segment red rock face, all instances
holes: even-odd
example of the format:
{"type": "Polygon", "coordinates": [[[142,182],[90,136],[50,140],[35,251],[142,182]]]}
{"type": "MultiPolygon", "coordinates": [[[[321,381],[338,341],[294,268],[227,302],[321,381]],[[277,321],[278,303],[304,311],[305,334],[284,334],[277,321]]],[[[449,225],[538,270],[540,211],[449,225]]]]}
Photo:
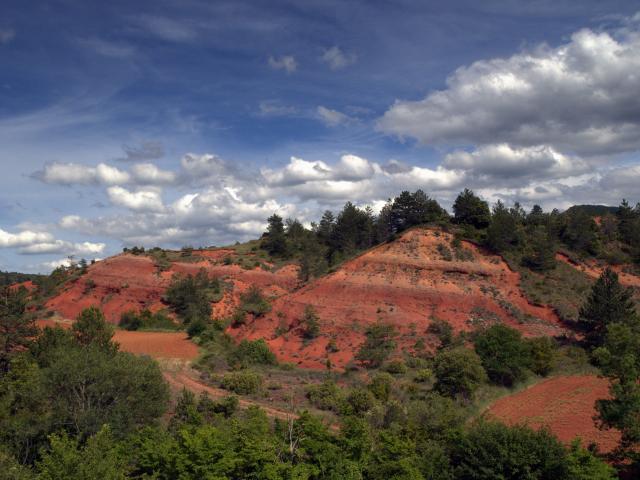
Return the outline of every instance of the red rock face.
{"type": "Polygon", "coordinates": [[[240,294],[252,285],[257,285],[272,301],[272,312],[239,328],[229,328],[228,332],[238,340],[264,338],[281,361],[292,362],[305,368],[325,368],[327,358],[336,368],[344,368],[362,344],[367,326],[379,321],[392,323],[399,333],[398,344],[402,350],[412,350],[419,339],[432,349],[437,340],[426,331],[433,318],[448,320],[456,331],[470,331],[478,325],[501,321],[518,329],[526,336],[563,334],[563,328],[551,308],[531,305],[519,289],[519,274],[510,270],[502,259],[466,242],[461,242],[466,256],[462,259],[446,255],[452,240],[451,235],[434,229],[413,229],[392,242],[378,246],[342,266],[335,272],[298,289],[297,266],[290,265],[274,271],[257,268],[247,270],[236,264],[224,265],[224,258],[232,255],[232,250],[219,249],[193,252],[202,259],[196,262],[174,262],[167,271],[159,272],[151,258],[126,254],[115,256],[90,266],[87,274],[69,284],[45,305],[65,318],[74,319],[86,307],[97,306],[103,310],[108,321],[116,324],[124,311],[148,308],[154,311],[165,308],[162,297],[174,274],[195,274],[202,268],[230,285],[221,301],[213,304],[213,318],[229,317],[238,304],[240,294]],[[312,305],[320,316],[321,335],[312,341],[303,342],[301,320],[306,305],[312,305]],[[326,353],[329,342],[335,343],[338,351],[326,353]]]}
{"type": "Polygon", "coordinates": [[[168,271],[160,272],[150,257],[124,254],[115,256],[90,266],[87,273],[75,281],[66,284],[61,292],[47,302],[46,308],[56,312],[64,318],[75,319],[84,308],[95,306],[101,308],[108,322],[117,324],[122,313],[128,310],[141,310],[145,308],[156,311],[166,308],[162,301],[162,296],[171,282],[173,275],[195,274],[204,267],[211,276],[220,277],[234,286],[220,302],[213,304],[213,318],[222,318],[230,314],[237,303],[240,293],[253,284],[257,285],[269,296],[281,295],[293,289],[297,283],[297,268],[289,265],[275,272],[260,269],[246,270],[237,265],[224,265],[221,260],[229,254],[225,250],[223,255],[214,255],[215,251],[202,251],[195,254],[206,253],[200,262],[173,262],[168,271]]]}
{"type": "Polygon", "coordinates": [[[559,320],[551,308],[531,305],[519,289],[519,275],[511,270],[499,256],[492,255],[465,241],[462,246],[467,251],[468,259],[447,261],[442,254],[443,246],[449,247],[452,236],[441,231],[416,229],[407,232],[396,241],[376,247],[344,265],[335,272],[273,302],[272,312],[240,328],[228,330],[237,338],[265,338],[279,358],[308,368],[324,368],[327,358],[339,369],[353,358],[363,341],[366,327],[378,321],[392,323],[400,334],[399,344],[402,349],[412,349],[419,338],[428,345],[435,345],[435,338],[425,332],[434,317],[449,321],[456,331],[469,331],[479,324],[501,321],[523,332],[524,336],[557,335],[564,332],[559,320]],[[320,318],[322,335],[311,342],[303,343],[300,322],[305,305],[313,305],[320,318]],[[327,354],[326,347],[331,338],[337,344],[338,352],[327,354]],[[277,336],[275,330],[288,332],[277,336]]]}

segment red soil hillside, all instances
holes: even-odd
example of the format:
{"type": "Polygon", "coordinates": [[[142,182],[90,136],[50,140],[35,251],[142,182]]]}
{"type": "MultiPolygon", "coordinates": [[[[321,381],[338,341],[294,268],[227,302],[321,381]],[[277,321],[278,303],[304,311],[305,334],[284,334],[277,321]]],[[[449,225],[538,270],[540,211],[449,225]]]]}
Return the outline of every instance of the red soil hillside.
{"type": "Polygon", "coordinates": [[[508,424],[526,424],[534,428],[547,427],[562,441],[569,442],[579,436],[585,446],[592,442],[596,443],[602,452],[609,452],[617,446],[620,439],[620,433],[615,430],[599,430],[592,419],[596,413],[595,400],[609,397],[607,380],[593,376],[584,375],[551,378],[515,394],[499,399],[489,408],[487,415],[492,416],[508,424]]]}
{"type": "Polygon", "coordinates": [[[519,275],[511,270],[499,256],[491,255],[469,243],[462,242],[467,260],[445,259],[453,237],[437,230],[413,229],[394,241],[374,248],[357,258],[346,263],[335,272],[275,301],[271,313],[240,328],[228,330],[237,338],[265,338],[280,359],[311,368],[323,368],[328,356],[334,366],[343,367],[351,360],[363,341],[366,327],[379,320],[394,324],[400,333],[399,343],[402,348],[412,348],[419,338],[429,344],[436,340],[425,332],[433,317],[449,320],[457,331],[474,329],[474,325],[502,321],[522,331],[526,336],[557,335],[563,332],[559,319],[551,309],[530,304],[519,289],[519,275]],[[313,305],[320,318],[321,336],[305,345],[302,341],[300,321],[305,305],[313,305]],[[327,354],[326,348],[331,338],[337,344],[338,352],[327,354]],[[285,333],[278,336],[276,331],[285,333]]]}
{"type": "MultiPolygon", "coordinates": [[[[597,265],[594,261],[587,263],[581,262],[577,262],[571,259],[566,255],[562,253],[556,253],[556,260],[563,262],[577,269],[592,278],[598,278],[604,269],[604,267],[597,265]]],[[[640,289],[640,277],[624,271],[624,266],[616,265],[609,267],[617,273],[621,284],[623,285],[640,289]]]]}
{"type": "Polygon", "coordinates": [[[68,319],[75,319],[84,308],[95,306],[101,308],[109,322],[117,324],[123,311],[147,308],[155,311],[165,308],[162,297],[174,274],[195,274],[202,268],[207,269],[211,276],[220,277],[232,286],[221,301],[213,305],[214,311],[213,316],[219,318],[227,316],[238,301],[239,294],[252,284],[258,285],[267,295],[277,296],[292,290],[297,285],[297,267],[287,266],[273,272],[258,268],[247,270],[235,264],[225,265],[222,258],[229,256],[229,250],[194,251],[194,254],[202,260],[194,262],[173,262],[168,270],[160,272],[152,258],[142,255],[121,254],[96,263],[90,266],[87,273],[76,280],[66,284],[61,292],[46,303],[46,308],[68,319]]]}

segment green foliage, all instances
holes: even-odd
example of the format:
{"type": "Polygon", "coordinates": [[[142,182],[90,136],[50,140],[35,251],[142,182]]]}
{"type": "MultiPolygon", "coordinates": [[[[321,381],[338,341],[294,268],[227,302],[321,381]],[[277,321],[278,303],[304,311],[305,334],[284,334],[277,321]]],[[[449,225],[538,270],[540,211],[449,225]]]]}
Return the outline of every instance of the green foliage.
{"type": "Polygon", "coordinates": [[[383,372],[375,374],[367,388],[374,394],[375,398],[383,402],[387,402],[389,400],[394,382],[393,377],[389,373],[383,372]]]}
{"type": "Polygon", "coordinates": [[[481,199],[468,189],[464,189],[458,196],[455,201],[453,206],[454,216],[454,221],[459,224],[469,225],[479,229],[485,228],[489,226],[491,218],[490,211],[487,202],[481,199]]]}
{"type": "Polygon", "coordinates": [[[277,365],[276,357],[267,344],[264,339],[260,339],[253,341],[244,339],[232,350],[228,356],[228,360],[229,364],[237,368],[245,368],[251,365],[277,365]]]}
{"type": "Polygon", "coordinates": [[[580,323],[585,332],[585,339],[588,346],[594,348],[602,345],[608,326],[615,323],[623,323],[631,321],[636,317],[635,306],[632,300],[632,291],[619,283],[618,276],[612,269],[606,268],[593,286],[587,301],[580,311],[580,323]]]}
{"type": "Polygon", "coordinates": [[[267,313],[271,310],[271,306],[268,301],[263,295],[260,289],[253,284],[248,290],[240,295],[240,305],[239,309],[245,313],[253,314],[255,316],[261,316],[267,313]]]}
{"type": "Polygon", "coordinates": [[[465,347],[457,347],[457,348],[441,350],[436,356],[434,362],[434,372],[436,379],[434,387],[441,394],[452,397],[459,397],[465,401],[470,401],[478,387],[486,381],[486,374],[482,366],[481,360],[475,352],[465,347]]]}
{"type": "Polygon", "coordinates": [[[72,327],[72,331],[78,344],[85,347],[92,346],[102,349],[110,353],[117,351],[117,345],[112,342],[112,338],[114,334],[114,328],[106,322],[105,318],[101,310],[96,307],[88,307],[80,313],[72,327]]]}
{"type": "Polygon", "coordinates": [[[161,329],[174,330],[178,327],[173,320],[163,311],[152,312],[148,309],[144,309],[139,312],[131,310],[122,313],[120,318],[119,325],[122,328],[126,330],[133,331],[149,329],[161,329]]]}
{"type": "Polygon", "coordinates": [[[522,264],[532,270],[541,272],[553,269],[556,265],[555,255],[556,249],[556,243],[545,227],[540,226],[534,228],[529,235],[525,246],[522,258],[522,264]]]}
{"type": "Polygon", "coordinates": [[[446,212],[440,206],[437,201],[429,197],[420,189],[415,192],[404,191],[397,197],[396,197],[391,205],[390,216],[389,220],[391,229],[391,233],[398,233],[412,226],[440,220],[446,217],[446,212]]]}
{"type": "Polygon", "coordinates": [[[456,440],[452,454],[452,460],[456,480],[493,480],[498,479],[511,480],[536,479],[552,480],[568,478],[568,469],[565,450],[559,440],[546,430],[535,431],[525,426],[508,427],[500,423],[478,422],[456,440]]]}
{"type": "Polygon", "coordinates": [[[26,315],[27,296],[27,292],[25,288],[18,289],[5,287],[0,290],[0,374],[7,371],[11,358],[19,351],[29,346],[37,331],[33,318],[26,315]]]}
{"type": "Polygon", "coordinates": [[[582,447],[579,440],[574,440],[571,444],[566,456],[567,468],[568,472],[567,477],[570,480],[613,480],[618,478],[615,469],[597,457],[590,451],[582,447]]]}
{"type": "Polygon", "coordinates": [[[553,370],[556,364],[557,356],[556,352],[557,347],[553,339],[548,337],[537,337],[535,338],[527,339],[526,342],[529,348],[530,360],[529,368],[537,375],[546,376],[553,370]]]}
{"type": "Polygon", "coordinates": [[[182,320],[186,324],[199,320],[209,322],[212,312],[211,303],[219,301],[222,297],[223,293],[222,283],[217,279],[211,279],[205,269],[201,269],[195,276],[191,275],[180,277],[175,275],[170,286],[167,289],[164,299],[182,320]]]}
{"type": "Polygon", "coordinates": [[[267,219],[268,224],[267,231],[262,239],[261,245],[270,255],[283,257],[287,255],[287,246],[284,227],[283,218],[274,213],[272,216],[267,219]]]}
{"type": "Polygon", "coordinates": [[[311,385],[306,388],[306,396],[312,405],[321,410],[330,410],[337,411],[337,410],[341,403],[342,399],[341,391],[333,380],[328,379],[321,383],[311,385]]]}
{"type": "Polygon", "coordinates": [[[486,240],[487,246],[496,252],[501,253],[516,247],[522,242],[522,222],[524,219],[524,215],[521,211],[520,207],[517,203],[512,209],[507,209],[501,201],[498,201],[493,208],[490,224],[487,229],[487,235],[486,240]]]}
{"type": "Polygon", "coordinates": [[[384,369],[389,373],[399,375],[403,374],[407,372],[407,366],[404,361],[395,359],[391,361],[385,365],[384,369]]]}
{"type": "Polygon", "coordinates": [[[229,372],[224,375],[221,381],[221,387],[239,395],[246,395],[256,393],[262,385],[262,377],[258,374],[249,370],[241,370],[234,372],[229,372]]]}
{"type": "Polygon", "coordinates": [[[495,383],[511,387],[516,382],[524,380],[527,374],[527,369],[531,362],[530,349],[518,331],[502,324],[496,324],[477,334],[474,340],[475,349],[490,380],[495,383]]]}
{"type": "Polygon", "coordinates": [[[396,345],[395,338],[397,334],[394,326],[390,324],[378,323],[367,328],[365,341],[361,346],[355,357],[360,362],[368,368],[376,368],[380,366],[394,349],[396,345]]]}
{"type": "Polygon", "coordinates": [[[312,305],[307,305],[305,307],[301,323],[302,325],[304,339],[311,340],[317,337],[320,333],[319,318],[315,310],[312,305]]]}
{"type": "Polygon", "coordinates": [[[450,323],[445,320],[433,317],[427,329],[427,332],[435,335],[440,342],[439,349],[448,347],[452,345],[454,340],[454,334],[453,329],[450,323]]]}
{"type": "Polygon", "coordinates": [[[355,388],[348,393],[346,399],[347,403],[343,411],[344,414],[361,414],[370,410],[375,405],[375,397],[370,390],[363,388],[355,388]]]}
{"type": "Polygon", "coordinates": [[[93,479],[116,480],[126,480],[128,471],[125,455],[120,451],[111,434],[109,427],[105,426],[83,445],[76,439],[71,438],[66,434],[56,434],[49,437],[50,447],[43,452],[41,460],[37,464],[38,480],[89,480],[93,479]]]}

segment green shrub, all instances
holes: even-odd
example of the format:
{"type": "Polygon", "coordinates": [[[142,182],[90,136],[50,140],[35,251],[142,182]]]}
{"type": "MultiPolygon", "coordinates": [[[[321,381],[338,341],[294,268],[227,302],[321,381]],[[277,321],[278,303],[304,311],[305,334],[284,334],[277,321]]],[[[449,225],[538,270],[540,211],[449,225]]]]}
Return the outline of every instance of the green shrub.
{"type": "Polygon", "coordinates": [[[366,332],[366,339],[354,358],[369,368],[375,368],[380,366],[394,349],[396,345],[395,338],[397,335],[394,325],[381,323],[378,323],[369,327],[366,332]]]}
{"type": "Polygon", "coordinates": [[[240,307],[245,313],[249,313],[255,316],[261,316],[267,313],[271,310],[271,306],[258,287],[253,284],[247,291],[240,295],[240,307]]]}
{"type": "Polygon", "coordinates": [[[244,395],[255,393],[259,390],[262,385],[262,377],[258,374],[249,370],[243,370],[224,374],[221,383],[221,387],[234,393],[244,395]]]}
{"type": "Polygon", "coordinates": [[[556,363],[556,345],[554,339],[547,337],[539,337],[526,340],[530,353],[530,363],[529,368],[535,373],[542,376],[548,375],[553,369],[556,363]]]}
{"type": "Polygon", "coordinates": [[[403,374],[407,372],[407,368],[406,363],[401,360],[394,360],[386,364],[385,368],[384,368],[386,372],[393,374],[403,374]]]}
{"type": "Polygon", "coordinates": [[[478,334],[474,341],[475,349],[481,360],[485,370],[492,382],[510,387],[516,382],[524,380],[527,375],[527,369],[531,362],[530,349],[518,331],[504,325],[498,324],[490,327],[478,334]]]}
{"type": "Polygon", "coordinates": [[[267,344],[264,339],[259,339],[254,341],[246,340],[247,339],[241,341],[235,349],[228,355],[228,360],[231,365],[245,367],[255,364],[264,365],[276,365],[277,363],[276,357],[267,344]]]}
{"type": "Polygon", "coordinates": [[[394,381],[393,377],[388,373],[382,372],[377,374],[372,378],[371,382],[368,386],[368,388],[378,400],[385,402],[389,399],[394,381]]]}
{"type": "Polygon", "coordinates": [[[306,390],[306,395],[312,405],[322,410],[336,410],[340,404],[341,398],[341,393],[339,387],[331,380],[326,380],[322,383],[309,386],[306,390]]]}
{"type": "Polygon", "coordinates": [[[452,349],[446,349],[439,352],[434,361],[434,372],[436,379],[435,389],[441,394],[452,397],[460,397],[464,400],[468,401],[473,398],[474,393],[481,384],[486,381],[486,374],[482,366],[481,361],[477,354],[473,351],[464,347],[459,347],[452,349]]]}
{"type": "Polygon", "coordinates": [[[375,404],[375,399],[373,395],[369,390],[362,388],[355,388],[347,395],[346,404],[343,408],[343,414],[360,414],[365,413],[371,409],[375,404]]]}
{"type": "Polygon", "coordinates": [[[432,370],[430,369],[421,369],[416,372],[416,373],[414,377],[414,382],[419,383],[426,383],[430,382],[433,378],[434,375],[432,370]]]}

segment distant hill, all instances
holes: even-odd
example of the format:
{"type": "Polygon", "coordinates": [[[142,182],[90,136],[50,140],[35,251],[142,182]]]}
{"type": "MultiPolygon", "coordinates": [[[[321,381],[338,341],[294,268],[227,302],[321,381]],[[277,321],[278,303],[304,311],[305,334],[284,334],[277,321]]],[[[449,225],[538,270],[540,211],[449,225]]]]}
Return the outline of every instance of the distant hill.
{"type": "Polygon", "coordinates": [[[44,275],[34,274],[28,274],[16,272],[0,271],[0,287],[2,287],[31,280],[32,281],[44,278],[44,275]]]}
{"type": "Polygon", "coordinates": [[[607,214],[615,214],[618,210],[619,207],[615,206],[597,205],[575,205],[571,207],[565,212],[571,213],[575,213],[582,212],[587,214],[591,216],[601,216],[607,214]]]}

